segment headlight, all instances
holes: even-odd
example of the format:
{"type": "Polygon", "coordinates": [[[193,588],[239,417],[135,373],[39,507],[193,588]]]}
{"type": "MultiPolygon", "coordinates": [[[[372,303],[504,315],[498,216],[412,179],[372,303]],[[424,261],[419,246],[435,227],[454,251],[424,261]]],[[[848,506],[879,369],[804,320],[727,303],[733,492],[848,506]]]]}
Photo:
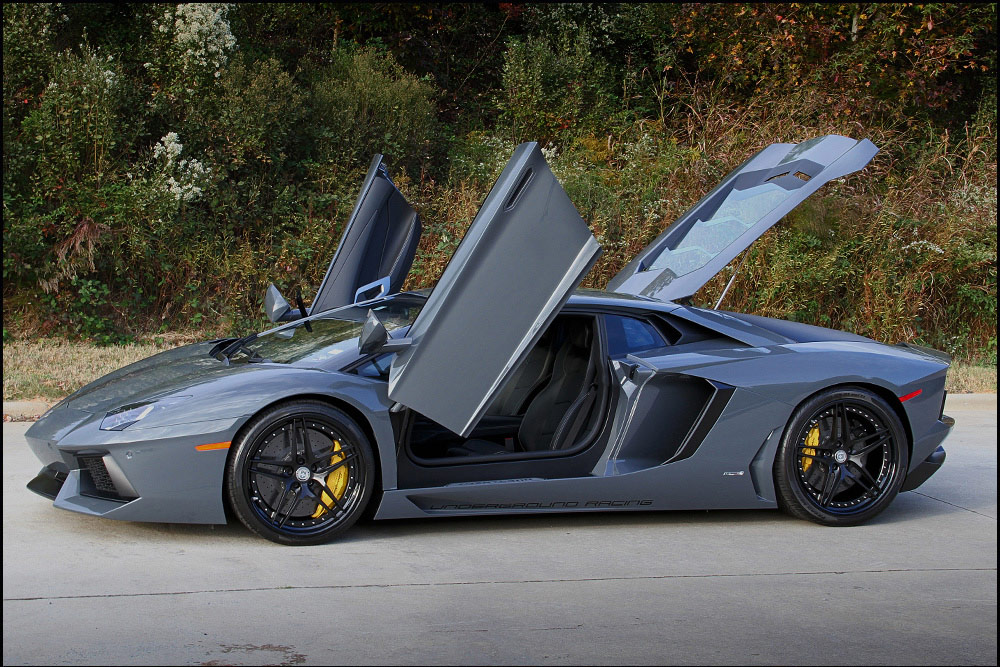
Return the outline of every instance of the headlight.
{"type": "Polygon", "coordinates": [[[100,430],[113,431],[120,431],[145,418],[156,409],[161,409],[189,398],[189,396],[180,396],[151,401],[129,404],[108,412],[100,425],[100,430]]]}

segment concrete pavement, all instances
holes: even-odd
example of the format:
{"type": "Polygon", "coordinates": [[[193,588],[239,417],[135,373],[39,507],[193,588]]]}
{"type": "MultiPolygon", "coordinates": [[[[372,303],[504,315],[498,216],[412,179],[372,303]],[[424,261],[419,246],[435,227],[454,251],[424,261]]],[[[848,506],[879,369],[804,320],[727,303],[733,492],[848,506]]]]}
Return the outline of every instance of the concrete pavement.
{"type": "Polygon", "coordinates": [[[171,664],[464,663],[997,664],[997,420],[994,409],[947,410],[957,421],[943,469],[917,491],[903,494],[871,524],[847,529],[824,528],[773,512],[672,512],[376,522],[356,527],[342,541],[318,547],[289,549],[256,538],[237,524],[220,527],[120,523],[63,512],[23,487],[40,467],[23,443],[26,422],[3,425],[3,664],[171,664]]]}

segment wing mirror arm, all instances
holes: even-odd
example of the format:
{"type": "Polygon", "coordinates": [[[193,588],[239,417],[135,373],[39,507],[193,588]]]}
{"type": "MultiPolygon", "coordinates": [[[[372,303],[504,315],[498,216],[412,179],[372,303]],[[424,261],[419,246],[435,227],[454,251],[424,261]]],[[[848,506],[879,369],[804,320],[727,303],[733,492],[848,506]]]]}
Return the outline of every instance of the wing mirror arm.
{"type": "Polygon", "coordinates": [[[403,338],[395,339],[390,339],[378,350],[381,352],[394,352],[402,350],[412,345],[412,340],[408,336],[403,338]]]}
{"type": "Polygon", "coordinates": [[[413,343],[409,337],[396,339],[391,338],[382,322],[373,311],[369,309],[367,318],[363,326],[359,341],[359,353],[364,354],[371,354],[377,352],[394,352],[402,350],[408,347],[413,343]]]}

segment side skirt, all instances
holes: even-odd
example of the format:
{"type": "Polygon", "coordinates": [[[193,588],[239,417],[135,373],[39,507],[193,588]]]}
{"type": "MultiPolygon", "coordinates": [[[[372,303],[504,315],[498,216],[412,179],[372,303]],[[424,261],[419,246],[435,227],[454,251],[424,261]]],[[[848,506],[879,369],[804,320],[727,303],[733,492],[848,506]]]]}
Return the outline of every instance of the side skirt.
{"type": "Polygon", "coordinates": [[[700,474],[692,474],[698,466],[689,459],[669,465],[613,477],[589,477],[566,479],[546,479],[528,478],[452,484],[434,488],[385,491],[375,519],[414,518],[436,516],[464,516],[542,512],[740,509],[763,509],[777,507],[776,503],[759,497],[750,487],[750,494],[742,486],[728,493],[717,485],[713,490],[705,483],[700,474]]]}

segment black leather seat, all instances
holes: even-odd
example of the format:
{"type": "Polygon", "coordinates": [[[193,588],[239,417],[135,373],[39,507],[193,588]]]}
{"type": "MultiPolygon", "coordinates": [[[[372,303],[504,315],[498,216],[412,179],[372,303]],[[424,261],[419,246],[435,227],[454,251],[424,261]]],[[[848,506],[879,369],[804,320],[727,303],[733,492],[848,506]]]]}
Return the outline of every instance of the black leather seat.
{"type": "MultiPolygon", "coordinates": [[[[551,378],[548,384],[529,404],[517,433],[517,439],[522,451],[560,450],[571,447],[587,419],[597,394],[593,364],[591,364],[591,325],[570,327],[554,359],[551,378]]],[[[512,453],[499,444],[490,440],[471,439],[448,450],[449,455],[479,456],[512,453]]]]}
{"type": "Polygon", "coordinates": [[[522,415],[531,401],[550,379],[554,356],[552,330],[550,329],[531,350],[525,360],[514,373],[487,411],[487,416],[505,416],[522,415]]]}

